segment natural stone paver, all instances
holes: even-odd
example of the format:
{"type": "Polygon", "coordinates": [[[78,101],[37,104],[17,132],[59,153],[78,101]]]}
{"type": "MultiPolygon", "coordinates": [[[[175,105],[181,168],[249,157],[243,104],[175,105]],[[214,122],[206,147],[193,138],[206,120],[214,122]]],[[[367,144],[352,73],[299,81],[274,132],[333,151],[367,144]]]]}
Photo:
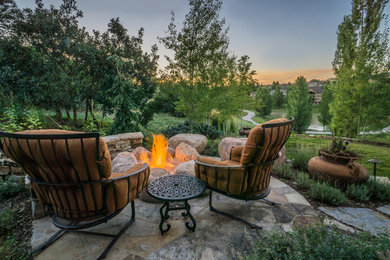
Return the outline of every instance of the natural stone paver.
{"type": "Polygon", "coordinates": [[[389,216],[390,216],[390,204],[388,205],[382,206],[375,209],[377,210],[389,216]]]}
{"type": "Polygon", "coordinates": [[[367,231],[375,235],[383,233],[390,235],[390,219],[387,217],[379,213],[367,208],[338,207],[334,208],[330,207],[320,207],[319,209],[328,215],[334,218],[342,223],[352,226],[360,230],[367,231]]]}
{"type": "MultiPolygon", "coordinates": [[[[282,203],[280,207],[270,205],[260,200],[248,202],[233,199],[213,192],[213,207],[231,213],[257,225],[262,226],[265,230],[251,229],[244,224],[209,210],[208,201],[209,197],[205,195],[189,201],[191,208],[191,212],[197,222],[196,232],[191,232],[185,227],[185,223],[188,219],[181,217],[181,211],[169,212],[170,217],[167,222],[171,224],[171,230],[162,236],[159,231],[158,227],[160,220],[159,210],[162,204],[147,203],[138,199],[134,202],[136,206],[136,220],[115,244],[106,259],[235,259],[253,251],[253,244],[260,239],[264,231],[277,230],[283,232],[291,230],[292,224],[309,222],[316,214],[314,210],[306,200],[292,201],[288,198],[297,193],[297,192],[279,180],[271,178],[270,186],[271,192],[267,199],[282,203]]],[[[70,234],[65,235],[48,248],[37,255],[35,259],[96,259],[109,243],[109,238],[82,234],[70,234]]],[[[48,217],[33,221],[33,229],[32,246],[35,247],[41,243],[57,230],[48,217]]],[[[129,205],[118,216],[103,224],[90,229],[96,232],[116,233],[126,222],[131,216],[131,206],[129,205]]]]}

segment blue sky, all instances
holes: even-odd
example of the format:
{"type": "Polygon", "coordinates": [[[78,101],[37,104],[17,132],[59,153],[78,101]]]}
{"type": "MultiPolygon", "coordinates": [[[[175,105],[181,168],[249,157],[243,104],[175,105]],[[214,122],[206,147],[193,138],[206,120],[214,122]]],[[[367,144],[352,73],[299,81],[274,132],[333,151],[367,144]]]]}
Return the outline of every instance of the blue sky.
{"type": "MultiPolygon", "coordinates": [[[[336,34],[337,28],[345,15],[351,13],[351,0],[224,0],[221,14],[229,27],[230,49],[235,55],[240,56],[245,54],[250,56],[254,68],[257,72],[259,81],[266,84],[275,80],[283,82],[291,81],[298,76],[303,75],[309,78],[316,78],[325,79],[331,77],[331,64],[336,46],[337,35],[336,34]]],[[[140,27],[144,27],[145,31],[144,40],[145,50],[149,50],[151,45],[158,43],[157,36],[163,36],[170,21],[170,11],[174,10],[178,23],[182,22],[189,9],[187,0],[78,0],[78,6],[85,14],[80,23],[90,31],[94,28],[104,32],[110,18],[118,16],[131,35],[135,35],[140,27]]],[[[163,56],[169,53],[159,44],[160,65],[162,69],[166,63],[163,56]]],[[[20,7],[33,7],[33,0],[15,0],[20,7]]],[[[45,4],[59,5],[61,1],[57,0],[44,0],[45,4]]],[[[386,13],[390,10],[388,5],[386,13]]]]}

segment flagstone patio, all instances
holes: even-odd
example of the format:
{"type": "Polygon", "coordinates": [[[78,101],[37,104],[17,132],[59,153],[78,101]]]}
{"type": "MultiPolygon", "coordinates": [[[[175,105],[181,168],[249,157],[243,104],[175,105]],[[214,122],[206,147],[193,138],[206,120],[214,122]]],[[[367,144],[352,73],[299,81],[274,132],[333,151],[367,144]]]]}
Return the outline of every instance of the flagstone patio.
{"type": "MultiPolygon", "coordinates": [[[[185,226],[186,220],[182,218],[181,211],[170,212],[170,217],[167,222],[171,224],[171,230],[162,236],[159,230],[160,215],[159,211],[161,204],[146,203],[138,199],[135,201],[136,209],[136,220],[116,243],[105,259],[234,259],[243,254],[251,253],[254,243],[260,239],[265,230],[272,230],[289,231],[292,225],[310,222],[316,217],[316,213],[305,198],[289,186],[275,178],[271,178],[271,192],[267,199],[282,203],[282,206],[273,206],[261,201],[247,202],[236,200],[217,194],[213,195],[213,205],[217,208],[244,218],[251,222],[264,227],[264,230],[252,229],[240,222],[209,211],[207,195],[189,201],[191,207],[191,211],[197,222],[196,232],[191,232],[185,226]]],[[[67,233],[48,248],[41,252],[35,259],[96,259],[108,244],[111,239],[103,237],[73,233],[67,233]]],[[[44,241],[58,229],[52,223],[48,216],[34,221],[33,226],[32,247],[35,247],[44,241]]],[[[127,222],[131,215],[131,208],[129,204],[120,214],[107,223],[90,229],[95,231],[106,232],[117,232],[127,222]]]]}

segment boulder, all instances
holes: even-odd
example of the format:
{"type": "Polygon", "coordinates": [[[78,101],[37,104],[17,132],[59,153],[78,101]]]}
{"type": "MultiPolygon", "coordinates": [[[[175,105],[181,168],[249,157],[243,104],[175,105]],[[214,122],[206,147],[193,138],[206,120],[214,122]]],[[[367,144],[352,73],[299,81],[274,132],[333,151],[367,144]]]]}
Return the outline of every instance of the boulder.
{"type": "Polygon", "coordinates": [[[172,148],[172,149],[176,149],[176,148],[179,144],[183,142],[195,148],[199,154],[200,153],[203,152],[207,144],[207,139],[204,135],[196,134],[177,134],[169,139],[168,142],[168,146],[172,148]]]}
{"type": "Polygon", "coordinates": [[[124,173],[133,166],[137,164],[138,163],[136,158],[133,153],[127,152],[121,152],[116,156],[112,162],[112,171],[118,173],[124,173]]]}
{"type": "Polygon", "coordinates": [[[218,147],[218,152],[222,161],[229,160],[230,156],[231,147],[244,146],[247,139],[248,138],[241,138],[227,137],[223,139],[222,139],[218,147]]]}
{"type": "Polygon", "coordinates": [[[167,148],[167,152],[173,159],[175,156],[175,149],[174,149],[170,147],[167,148]]]}
{"type": "Polygon", "coordinates": [[[195,176],[195,172],[194,168],[195,162],[196,161],[192,160],[187,162],[182,163],[176,167],[174,174],[181,175],[186,175],[195,176]]]}
{"type": "Polygon", "coordinates": [[[176,159],[181,162],[186,162],[191,160],[195,160],[199,155],[199,154],[195,148],[191,146],[186,143],[182,142],[176,147],[175,152],[175,159],[176,159]]]}
{"type": "Polygon", "coordinates": [[[279,152],[279,157],[274,163],[274,167],[281,165],[283,165],[286,161],[285,150],[285,146],[283,146],[281,150],[279,152]]]}
{"type": "Polygon", "coordinates": [[[151,152],[145,148],[143,147],[136,147],[138,148],[134,149],[132,153],[133,153],[135,157],[138,161],[140,164],[141,162],[140,157],[142,153],[146,152],[149,158],[151,158],[151,152]]]}
{"type": "MultiPolygon", "coordinates": [[[[151,168],[151,170],[148,183],[160,177],[170,175],[170,173],[164,169],[160,168],[151,168]]],[[[151,203],[161,203],[161,201],[156,199],[155,199],[148,194],[146,189],[145,189],[140,193],[139,198],[140,199],[143,201],[151,203]]]]}

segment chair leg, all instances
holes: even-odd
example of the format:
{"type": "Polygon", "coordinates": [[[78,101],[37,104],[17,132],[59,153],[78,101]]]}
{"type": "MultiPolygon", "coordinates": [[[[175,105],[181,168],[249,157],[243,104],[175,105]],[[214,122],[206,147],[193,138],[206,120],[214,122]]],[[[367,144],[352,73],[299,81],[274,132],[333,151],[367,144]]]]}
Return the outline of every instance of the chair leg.
{"type": "Polygon", "coordinates": [[[67,231],[61,229],[61,230],[58,231],[47,240],[35,249],[34,248],[31,252],[32,255],[35,255],[39,253],[49,246],[62,236],[63,234],[67,232],[67,231]]]}
{"type": "Polygon", "coordinates": [[[278,202],[273,201],[266,198],[261,199],[266,203],[274,206],[281,206],[282,204],[278,202]]]}
{"type": "Polygon", "coordinates": [[[111,234],[95,232],[80,230],[66,230],[62,229],[58,231],[51,237],[45,242],[37,248],[32,251],[32,255],[36,255],[49,246],[59,238],[65,233],[71,232],[78,233],[82,233],[86,234],[104,236],[108,237],[112,237],[112,239],[110,243],[105,249],[103,253],[98,257],[99,260],[104,259],[108,253],[115,243],[121,236],[130,226],[130,225],[134,223],[135,219],[135,208],[134,199],[131,203],[132,213],[131,219],[126,223],[124,227],[116,234],[111,234]]]}
{"type": "Polygon", "coordinates": [[[256,225],[246,221],[246,220],[243,219],[230,214],[222,211],[218,210],[212,206],[212,191],[210,190],[209,202],[210,210],[211,211],[215,212],[222,215],[229,217],[233,219],[241,222],[249,226],[253,229],[255,228],[258,229],[263,229],[263,227],[259,226],[256,225]]]}

